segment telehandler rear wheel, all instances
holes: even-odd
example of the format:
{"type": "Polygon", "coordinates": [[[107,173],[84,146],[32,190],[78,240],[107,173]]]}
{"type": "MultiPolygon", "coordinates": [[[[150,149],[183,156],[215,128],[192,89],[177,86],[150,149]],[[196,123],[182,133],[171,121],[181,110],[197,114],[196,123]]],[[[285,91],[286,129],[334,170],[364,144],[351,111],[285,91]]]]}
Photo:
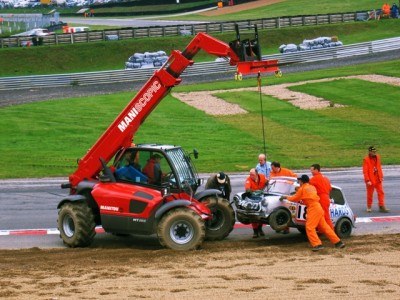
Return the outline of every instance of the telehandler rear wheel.
{"type": "Polygon", "coordinates": [[[160,244],[174,250],[183,250],[181,251],[197,249],[201,245],[204,240],[205,234],[205,227],[203,219],[193,210],[186,208],[176,208],[166,213],[162,218],[159,223],[157,232],[160,244]]]}
{"type": "Polygon", "coordinates": [[[85,247],[90,245],[96,233],[95,228],[94,216],[92,211],[85,202],[70,202],[64,204],[59,211],[58,224],[58,228],[60,232],[60,236],[62,239],[65,245],[73,248],[78,247],[85,247]]]}
{"type": "Polygon", "coordinates": [[[206,221],[206,240],[221,240],[228,236],[233,229],[235,222],[235,215],[234,211],[232,207],[229,203],[227,199],[213,197],[209,197],[199,201],[205,204],[210,209],[212,214],[212,218],[206,221]]]}

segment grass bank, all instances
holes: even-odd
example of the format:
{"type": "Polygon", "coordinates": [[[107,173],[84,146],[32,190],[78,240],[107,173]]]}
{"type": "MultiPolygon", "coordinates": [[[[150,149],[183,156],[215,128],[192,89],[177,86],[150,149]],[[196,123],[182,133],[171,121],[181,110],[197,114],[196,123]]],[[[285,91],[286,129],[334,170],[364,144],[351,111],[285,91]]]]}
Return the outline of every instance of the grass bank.
{"type": "MultiPolygon", "coordinates": [[[[356,80],[339,80],[334,82],[306,84],[294,89],[328,99],[333,102],[346,105],[346,107],[307,111],[295,107],[286,102],[267,96],[262,96],[267,151],[271,160],[279,160],[286,167],[295,169],[306,168],[313,163],[320,163],[324,168],[360,166],[368,146],[372,144],[378,147],[384,164],[400,164],[400,137],[397,132],[400,120],[398,99],[399,87],[356,80]]],[[[0,137],[0,146],[5,167],[0,170],[0,178],[59,176],[67,176],[75,170],[77,158],[82,157],[131,99],[131,92],[91,97],[85,97],[33,103],[0,109],[0,126],[2,130],[0,137]]],[[[140,128],[135,137],[135,143],[153,142],[182,145],[187,151],[197,147],[201,155],[196,164],[200,172],[215,172],[221,170],[228,172],[245,172],[256,163],[258,153],[264,151],[260,113],[260,95],[256,92],[233,93],[228,90],[219,97],[236,104],[247,110],[248,114],[213,117],[184,104],[171,96],[165,98],[140,128]]],[[[296,74],[288,74],[280,78],[267,77],[262,80],[264,85],[357,74],[375,73],[390,76],[400,77],[399,62],[387,62],[296,74]]],[[[207,84],[178,86],[174,91],[184,91],[226,89],[256,85],[255,79],[246,79],[241,82],[230,81],[207,84]]]]}

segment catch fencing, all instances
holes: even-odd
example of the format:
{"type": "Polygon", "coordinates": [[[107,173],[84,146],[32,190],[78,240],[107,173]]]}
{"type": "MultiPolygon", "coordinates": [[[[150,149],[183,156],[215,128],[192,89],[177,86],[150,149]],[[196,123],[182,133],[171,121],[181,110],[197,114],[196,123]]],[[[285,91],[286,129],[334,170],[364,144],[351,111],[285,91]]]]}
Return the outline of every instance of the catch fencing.
{"type": "MultiPolygon", "coordinates": [[[[27,31],[36,28],[46,28],[54,24],[59,23],[59,14],[60,13],[56,12],[52,14],[4,14],[0,13],[0,34],[5,33],[10,33],[14,32],[27,31]]],[[[21,45],[22,44],[17,41],[16,45],[21,45]]],[[[16,44],[8,44],[9,46],[15,45],[16,44]]],[[[31,38],[25,39],[23,40],[31,40],[31,38]]]]}
{"type": "MultiPolygon", "coordinates": [[[[175,25],[165,26],[126,28],[107,30],[73,33],[55,34],[48,36],[44,36],[41,43],[43,45],[56,45],[95,42],[114,40],[109,38],[117,36],[119,40],[140,38],[157,37],[165,37],[183,35],[195,35],[200,32],[204,32],[209,34],[235,31],[235,25],[238,24],[240,30],[245,30],[257,25],[258,29],[269,29],[300,26],[312,26],[338,23],[353,22],[365,18],[368,12],[348,12],[346,13],[338,13],[318,15],[298,16],[292,16],[239,21],[233,21],[210,23],[204,23],[184,25],[175,25]]],[[[6,38],[0,38],[0,48],[11,47],[17,47],[26,44],[27,41],[31,41],[33,37],[8,37],[6,38]]]]}
{"type": "MultiPolygon", "coordinates": [[[[23,89],[50,87],[70,86],[83,85],[116,83],[121,82],[142,82],[147,81],[157,68],[151,68],[147,69],[138,69],[109,71],[82,73],[62,74],[55,75],[6,77],[0,78],[0,90],[23,89]]],[[[400,37],[393,38],[330,48],[300,51],[295,53],[287,53],[263,56],[262,60],[273,60],[277,59],[280,63],[301,63],[335,59],[359,55],[369,54],[400,49],[400,37]]],[[[221,62],[212,62],[196,63],[185,70],[181,77],[197,76],[213,74],[234,74],[236,70],[235,66],[230,66],[226,60],[221,62]]]]}

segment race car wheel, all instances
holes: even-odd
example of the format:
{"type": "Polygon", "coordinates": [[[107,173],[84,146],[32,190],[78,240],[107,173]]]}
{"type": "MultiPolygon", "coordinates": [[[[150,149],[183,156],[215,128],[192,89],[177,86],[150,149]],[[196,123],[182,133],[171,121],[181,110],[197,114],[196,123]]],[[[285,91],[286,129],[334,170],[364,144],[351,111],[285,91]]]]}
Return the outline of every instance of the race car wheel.
{"type": "Polygon", "coordinates": [[[95,228],[94,216],[92,211],[85,202],[69,202],[71,203],[66,203],[61,207],[59,211],[58,222],[58,229],[60,233],[60,236],[64,243],[66,245],[73,248],[76,247],[85,247],[90,245],[96,233],[95,228]]]}
{"type": "Polygon", "coordinates": [[[279,208],[270,215],[269,220],[269,224],[274,231],[279,231],[287,229],[288,225],[289,224],[291,220],[291,216],[288,210],[281,208],[279,208]]]}
{"type": "Polygon", "coordinates": [[[227,199],[221,198],[212,197],[208,197],[200,201],[203,203],[210,209],[212,214],[212,218],[206,221],[206,240],[221,240],[228,236],[231,231],[233,230],[235,222],[235,214],[233,209],[227,199]]]}
{"type": "Polygon", "coordinates": [[[205,236],[205,227],[203,219],[193,210],[186,208],[177,208],[166,213],[159,222],[157,233],[161,245],[174,250],[181,250],[183,251],[196,249],[203,243],[205,236]]]}
{"type": "Polygon", "coordinates": [[[339,238],[345,238],[350,237],[352,230],[352,226],[351,221],[345,218],[343,218],[338,221],[335,226],[335,231],[339,238]]]}

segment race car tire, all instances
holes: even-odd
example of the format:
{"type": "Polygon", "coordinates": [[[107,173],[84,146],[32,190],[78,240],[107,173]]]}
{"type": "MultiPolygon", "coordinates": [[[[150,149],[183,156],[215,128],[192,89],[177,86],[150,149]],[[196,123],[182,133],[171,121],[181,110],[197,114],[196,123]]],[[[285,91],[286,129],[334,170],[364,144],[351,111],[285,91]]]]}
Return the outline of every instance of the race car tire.
{"type": "Polygon", "coordinates": [[[269,224],[274,231],[279,231],[287,229],[289,224],[291,220],[291,216],[289,211],[283,208],[279,208],[270,215],[269,220],[269,224]]]}
{"type": "Polygon", "coordinates": [[[340,238],[345,238],[350,237],[350,236],[352,232],[352,224],[350,220],[346,218],[342,218],[336,223],[335,228],[335,232],[338,236],[340,238]]]}
{"type": "Polygon", "coordinates": [[[85,247],[90,245],[96,233],[95,228],[96,225],[94,219],[94,215],[92,211],[89,207],[86,202],[69,202],[62,205],[59,211],[57,223],[58,223],[58,229],[60,233],[60,236],[66,246],[73,248],[78,247],[85,247]]]}
{"type": "Polygon", "coordinates": [[[192,210],[187,208],[177,208],[167,212],[161,219],[159,223],[157,232],[160,244],[170,249],[183,251],[192,250],[199,248],[205,237],[205,225],[203,220],[199,214],[192,210]]]}
{"type": "Polygon", "coordinates": [[[206,230],[206,239],[211,241],[216,240],[221,240],[228,236],[234,227],[235,221],[235,214],[233,209],[227,199],[221,198],[212,197],[208,197],[200,201],[208,206],[211,211],[213,217],[205,222],[206,230]]]}

